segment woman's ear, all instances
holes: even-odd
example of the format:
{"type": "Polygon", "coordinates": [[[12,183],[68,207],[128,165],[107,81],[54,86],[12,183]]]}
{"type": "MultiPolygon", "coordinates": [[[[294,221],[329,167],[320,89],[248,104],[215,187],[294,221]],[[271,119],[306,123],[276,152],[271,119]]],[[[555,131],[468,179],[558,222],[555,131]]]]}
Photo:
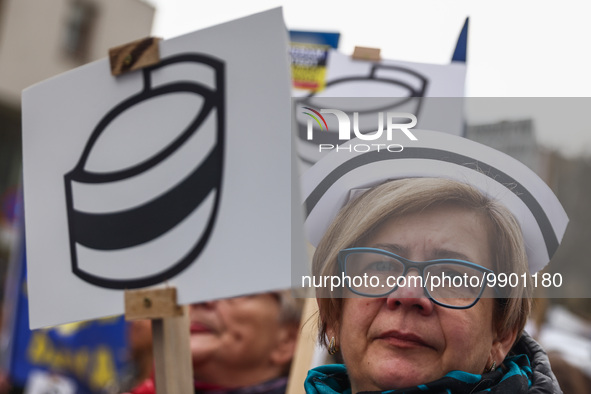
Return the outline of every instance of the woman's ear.
{"type": "MultiPolygon", "coordinates": [[[[328,345],[332,337],[334,337],[338,346],[338,340],[339,328],[338,324],[339,320],[337,316],[329,316],[328,312],[326,311],[327,307],[326,303],[322,302],[321,303],[321,299],[317,298],[318,310],[320,323],[324,325],[326,336],[325,340],[326,345],[328,345]]],[[[334,302],[331,299],[330,302],[334,302]]],[[[334,307],[331,309],[335,309],[334,307]]]]}
{"type": "Polygon", "coordinates": [[[494,360],[497,366],[501,364],[513,346],[517,336],[517,328],[512,330],[507,330],[497,331],[497,335],[493,341],[490,358],[488,361],[488,365],[491,365],[494,360]]]}

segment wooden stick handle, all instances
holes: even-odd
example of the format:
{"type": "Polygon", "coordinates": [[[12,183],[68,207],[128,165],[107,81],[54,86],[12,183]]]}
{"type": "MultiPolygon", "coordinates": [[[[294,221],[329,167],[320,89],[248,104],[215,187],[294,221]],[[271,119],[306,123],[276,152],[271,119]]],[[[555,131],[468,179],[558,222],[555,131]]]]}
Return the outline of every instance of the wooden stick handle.
{"type": "Polygon", "coordinates": [[[183,315],[176,317],[167,317],[152,320],[153,349],[155,364],[156,394],[194,394],[192,367],[192,363],[190,349],[190,325],[188,309],[186,305],[183,309],[183,315]]]}
{"type": "Polygon", "coordinates": [[[189,307],[177,305],[176,288],[160,288],[156,289],[125,290],[125,301],[126,319],[130,320],[141,319],[152,319],[152,333],[153,351],[155,367],[156,389],[157,394],[194,394],[191,352],[190,347],[190,328],[189,307]]]}

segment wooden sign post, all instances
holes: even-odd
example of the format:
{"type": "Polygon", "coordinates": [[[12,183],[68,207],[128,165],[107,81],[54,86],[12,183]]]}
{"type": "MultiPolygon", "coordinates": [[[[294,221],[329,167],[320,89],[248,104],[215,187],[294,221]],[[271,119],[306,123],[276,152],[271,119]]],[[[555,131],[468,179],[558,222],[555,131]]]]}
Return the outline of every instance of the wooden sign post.
{"type": "Polygon", "coordinates": [[[317,337],[317,326],[315,323],[317,317],[318,311],[317,303],[315,298],[306,298],[300,324],[300,328],[296,351],[291,365],[288,384],[286,394],[304,394],[304,387],[303,383],[305,380],[308,372],[313,366],[313,361],[316,349],[317,337]]]}
{"type": "Polygon", "coordinates": [[[161,394],[190,394],[194,392],[192,374],[192,366],[190,350],[190,331],[188,307],[176,305],[176,288],[163,288],[159,289],[137,290],[125,290],[125,320],[152,319],[152,335],[155,369],[156,393],[161,394]]]}

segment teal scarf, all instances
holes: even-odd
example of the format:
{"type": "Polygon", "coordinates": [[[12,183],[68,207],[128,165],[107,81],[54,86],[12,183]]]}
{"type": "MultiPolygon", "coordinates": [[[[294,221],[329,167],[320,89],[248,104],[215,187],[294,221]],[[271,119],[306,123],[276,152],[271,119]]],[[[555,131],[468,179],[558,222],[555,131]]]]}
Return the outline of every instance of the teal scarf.
{"type": "MultiPolygon", "coordinates": [[[[473,374],[460,371],[452,371],[436,381],[409,388],[393,390],[388,390],[381,392],[370,392],[374,394],[430,394],[442,393],[446,394],[479,393],[526,393],[531,385],[532,372],[529,359],[526,355],[508,357],[504,360],[503,367],[495,371],[483,374],[473,374]]],[[[306,394],[352,394],[345,366],[339,364],[322,366],[309,371],[305,384],[306,394]]]]}

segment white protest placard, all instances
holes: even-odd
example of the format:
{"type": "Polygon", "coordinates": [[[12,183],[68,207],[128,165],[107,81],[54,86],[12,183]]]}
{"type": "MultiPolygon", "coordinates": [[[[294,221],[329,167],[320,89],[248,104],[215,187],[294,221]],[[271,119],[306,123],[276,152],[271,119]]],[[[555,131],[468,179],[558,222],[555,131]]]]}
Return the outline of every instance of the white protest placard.
{"type": "MultiPolygon", "coordinates": [[[[337,117],[332,115],[320,116],[322,109],[339,109],[348,114],[351,121],[351,131],[354,127],[353,118],[355,111],[359,114],[359,128],[363,134],[369,135],[379,129],[378,112],[411,113],[417,118],[416,127],[443,131],[456,135],[462,135],[464,123],[463,116],[463,101],[466,70],[466,64],[462,62],[454,62],[444,65],[409,62],[386,59],[378,61],[358,60],[332,49],[328,55],[325,88],[317,92],[312,92],[294,89],[291,95],[298,97],[295,109],[297,149],[303,168],[307,168],[317,162],[327,153],[319,148],[319,144],[336,146],[347,141],[339,139],[337,117]],[[316,127],[316,118],[320,121],[319,126],[325,126],[326,133],[317,133],[312,139],[307,130],[310,124],[316,127]],[[345,100],[340,102],[334,98],[359,98],[359,100],[345,100]],[[372,107],[370,98],[375,98],[376,105],[372,107]]],[[[318,132],[322,131],[322,127],[318,127],[318,132]]]]}
{"type": "Polygon", "coordinates": [[[25,203],[30,324],[33,328],[124,313],[123,290],[166,283],[177,288],[180,304],[290,287],[292,188],[290,114],[290,81],[287,51],[287,34],[280,9],[276,9],[161,42],[159,64],[113,78],[107,59],[89,64],[29,88],[23,92],[23,140],[25,203]]]}

